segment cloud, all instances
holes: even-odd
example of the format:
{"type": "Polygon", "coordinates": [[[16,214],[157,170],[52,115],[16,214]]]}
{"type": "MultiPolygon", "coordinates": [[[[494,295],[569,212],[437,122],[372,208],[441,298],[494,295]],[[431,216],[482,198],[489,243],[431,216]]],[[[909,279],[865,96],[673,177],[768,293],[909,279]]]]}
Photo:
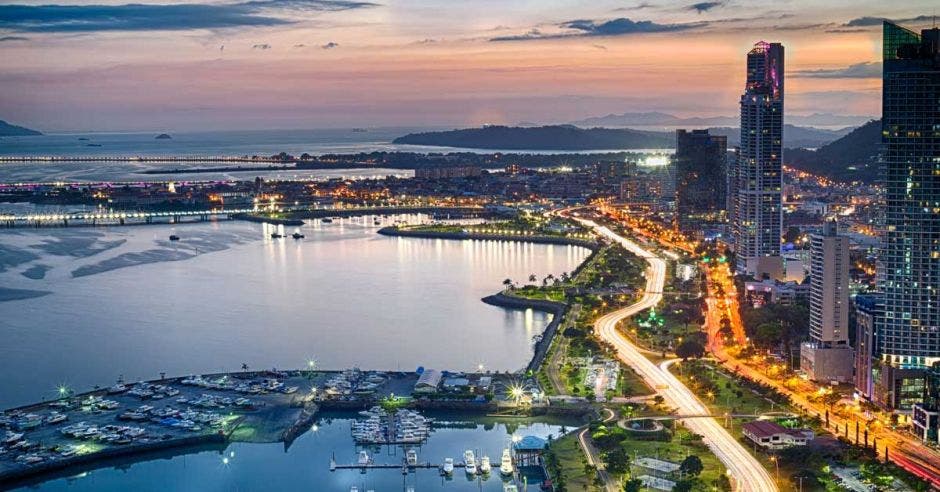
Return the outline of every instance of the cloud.
{"type": "Polygon", "coordinates": [[[881,62],[863,62],[844,67],[832,69],[798,70],[791,73],[791,76],[809,78],[840,79],[856,79],[879,78],[882,76],[882,66],[881,62]]]}
{"type": "Polygon", "coordinates": [[[567,32],[555,33],[544,33],[538,29],[533,29],[521,35],[502,36],[490,39],[490,41],[515,41],[564,38],[618,36],[637,34],[669,32],[688,30],[706,26],[707,22],[700,22],[677,24],[660,24],[649,21],[634,21],[628,18],[618,18],[602,22],[582,19],[565,22],[558,26],[567,32]]]}
{"type": "Polygon", "coordinates": [[[699,14],[710,11],[714,8],[720,7],[724,5],[725,1],[709,1],[707,2],[701,2],[693,4],[687,7],[687,10],[693,11],[697,11],[699,14]]]}
{"type": "Polygon", "coordinates": [[[4,37],[0,37],[0,42],[10,42],[23,41],[27,41],[30,39],[29,38],[21,36],[2,36],[4,37]]]}
{"type": "Polygon", "coordinates": [[[295,48],[304,48],[307,46],[304,44],[296,44],[292,47],[295,48]]]}
{"type": "MultiPolygon", "coordinates": [[[[886,18],[865,16],[853,19],[844,24],[843,27],[862,27],[879,26],[886,20],[892,21],[886,18]]],[[[928,22],[933,20],[935,16],[929,15],[919,15],[921,16],[903,19],[897,19],[892,22],[907,23],[913,23],[928,22]]]]}
{"type": "Polygon", "coordinates": [[[597,44],[592,44],[591,46],[597,49],[606,51],[607,49],[607,47],[603,45],[597,44]]]}
{"type": "Polygon", "coordinates": [[[266,27],[295,23],[293,19],[276,16],[278,10],[332,11],[356,9],[375,6],[371,3],[340,0],[252,0],[247,2],[202,4],[189,3],[169,4],[69,5],[0,5],[0,29],[18,32],[71,32],[179,30],[212,29],[244,27],[266,27]]]}
{"type": "Polygon", "coordinates": [[[326,50],[336,48],[340,46],[339,43],[338,43],[331,41],[319,47],[326,50]]]}
{"type": "Polygon", "coordinates": [[[252,49],[264,50],[268,50],[271,49],[271,45],[266,43],[262,43],[260,44],[256,44],[252,46],[252,49]]]}

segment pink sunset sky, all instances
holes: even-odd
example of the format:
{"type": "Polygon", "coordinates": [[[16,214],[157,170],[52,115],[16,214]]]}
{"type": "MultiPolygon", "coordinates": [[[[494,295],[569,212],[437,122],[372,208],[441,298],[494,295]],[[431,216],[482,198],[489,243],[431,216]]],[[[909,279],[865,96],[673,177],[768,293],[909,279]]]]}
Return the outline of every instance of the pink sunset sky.
{"type": "Polygon", "coordinates": [[[791,114],[877,115],[880,111],[880,55],[881,19],[889,18],[915,29],[933,25],[933,1],[809,1],[805,0],[684,2],[653,0],[644,2],[531,0],[481,0],[464,2],[436,0],[230,0],[128,3],[112,0],[49,3],[17,0],[0,6],[0,119],[45,131],[200,130],[410,126],[469,126],[487,123],[561,123],[610,113],[660,111],[682,116],[734,116],[743,84],[745,52],[758,40],[783,42],[787,51],[786,111],[791,114]]]}

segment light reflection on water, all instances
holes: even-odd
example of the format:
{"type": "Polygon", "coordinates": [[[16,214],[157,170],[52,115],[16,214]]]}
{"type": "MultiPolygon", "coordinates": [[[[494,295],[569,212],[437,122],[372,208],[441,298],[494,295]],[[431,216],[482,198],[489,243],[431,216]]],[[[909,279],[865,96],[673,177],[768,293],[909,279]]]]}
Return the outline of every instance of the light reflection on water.
{"type": "MultiPolygon", "coordinates": [[[[537,312],[510,311],[484,304],[479,299],[500,290],[505,277],[524,284],[529,277],[572,271],[588,252],[584,248],[489,241],[456,241],[379,236],[371,216],[358,219],[336,219],[332,225],[314,221],[302,227],[303,241],[289,238],[295,228],[279,228],[288,237],[274,240],[263,225],[241,222],[93,229],[84,228],[6,231],[0,234],[0,245],[39,256],[0,271],[0,287],[52,292],[41,298],[0,302],[0,317],[4,326],[4,355],[0,360],[0,408],[48,397],[59,382],[80,389],[109,384],[120,375],[131,381],[167,375],[236,370],[245,362],[252,368],[297,367],[313,356],[323,368],[359,367],[410,370],[420,366],[472,371],[481,363],[491,370],[516,370],[524,367],[532,353],[533,337],[542,331],[550,316],[537,312]],[[83,257],[74,257],[74,247],[80,243],[92,248],[106,243],[120,245],[83,257]],[[42,279],[30,279],[20,274],[39,263],[50,268],[42,279]],[[57,241],[46,252],[35,247],[46,240],[57,241]],[[178,254],[199,255],[182,261],[165,261],[178,254]],[[181,241],[169,243],[168,234],[179,234],[181,241]],[[71,275],[80,268],[89,275],[77,277],[71,275]]],[[[379,218],[385,226],[397,219],[379,218]]]]}

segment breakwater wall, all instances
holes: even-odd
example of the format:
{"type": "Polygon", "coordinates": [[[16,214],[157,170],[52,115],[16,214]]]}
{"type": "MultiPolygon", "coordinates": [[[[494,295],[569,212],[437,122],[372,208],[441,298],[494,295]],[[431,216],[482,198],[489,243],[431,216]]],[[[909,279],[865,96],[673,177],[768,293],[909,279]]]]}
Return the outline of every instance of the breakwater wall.
{"type": "Polygon", "coordinates": [[[525,236],[506,234],[484,234],[478,233],[433,231],[404,229],[396,227],[384,227],[377,232],[381,235],[421,238],[460,240],[486,240],[509,241],[562,245],[571,245],[584,247],[593,250],[598,249],[598,244],[594,242],[557,236],[549,236],[541,235],[525,236]]]}
{"type": "Polygon", "coordinates": [[[132,461],[136,462],[149,455],[163,453],[180,448],[213,449],[223,450],[228,443],[228,436],[222,432],[208,434],[115,447],[31,466],[27,468],[14,470],[0,474],[0,490],[46,481],[61,476],[69,476],[74,471],[87,471],[90,465],[94,470],[114,465],[123,459],[133,457],[132,461]]]}
{"type": "Polygon", "coordinates": [[[428,214],[453,214],[455,218],[476,217],[487,217],[493,214],[482,207],[452,207],[430,206],[416,206],[414,207],[363,207],[340,209],[323,209],[301,210],[290,212],[290,217],[296,219],[337,217],[350,217],[366,215],[387,215],[423,213],[428,214]]]}

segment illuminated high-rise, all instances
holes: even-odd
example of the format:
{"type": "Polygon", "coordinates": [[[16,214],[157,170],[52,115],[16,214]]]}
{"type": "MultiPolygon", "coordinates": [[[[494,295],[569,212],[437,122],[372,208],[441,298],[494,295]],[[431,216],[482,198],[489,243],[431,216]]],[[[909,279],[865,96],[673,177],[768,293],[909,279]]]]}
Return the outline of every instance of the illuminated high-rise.
{"type": "Polygon", "coordinates": [[[762,270],[766,259],[779,260],[782,230],[782,161],[784,94],[784,47],[779,43],[758,42],[747,56],[747,74],[745,90],[741,97],[740,106],[741,113],[740,146],[728,181],[731,207],[731,221],[736,257],[736,269],[738,273],[754,274],[762,270]]]}
{"type": "MultiPolygon", "coordinates": [[[[882,159],[884,171],[885,201],[884,227],[878,267],[878,286],[884,297],[884,310],[877,326],[878,352],[884,369],[881,383],[893,396],[889,402],[892,407],[902,410],[914,410],[916,427],[919,417],[933,415],[935,427],[937,409],[933,403],[923,403],[925,370],[940,360],[940,103],[940,29],[924,29],[919,34],[886,21],[883,27],[882,159]]],[[[929,419],[922,418],[920,424],[927,425],[929,419]]]]}
{"type": "Polygon", "coordinates": [[[717,222],[724,217],[726,202],[726,181],[727,137],[709,134],[708,130],[696,130],[688,131],[680,129],[676,134],[676,152],[674,156],[675,175],[676,224],[681,231],[691,235],[698,233],[705,224],[717,222]]]}

